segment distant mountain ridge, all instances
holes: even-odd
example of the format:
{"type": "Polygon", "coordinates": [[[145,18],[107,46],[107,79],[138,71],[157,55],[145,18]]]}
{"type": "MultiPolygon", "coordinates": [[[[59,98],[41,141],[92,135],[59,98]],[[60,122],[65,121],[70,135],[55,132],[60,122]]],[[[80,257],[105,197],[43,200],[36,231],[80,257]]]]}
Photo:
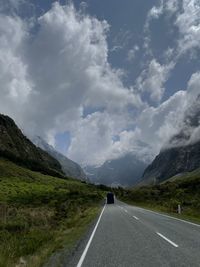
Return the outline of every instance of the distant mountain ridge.
{"type": "Polygon", "coordinates": [[[169,142],[168,146],[162,149],[158,156],[154,160],[147,168],[144,173],[142,179],[141,183],[144,184],[154,183],[159,183],[168,179],[175,175],[186,172],[190,172],[200,167],[200,94],[185,114],[183,125],[181,131],[177,135],[173,136],[169,142]]]}
{"type": "Polygon", "coordinates": [[[105,162],[102,166],[98,167],[93,166],[89,166],[85,167],[85,171],[89,178],[93,183],[102,184],[103,184],[116,187],[117,186],[121,186],[125,187],[132,186],[138,183],[143,173],[145,168],[147,167],[147,163],[145,163],[137,158],[136,156],[130,153],[129,153],[124,156],[117,159],[110,160],[105,162]]]}
{"type": "Polygon", "coordinates": [[[22,132],[11,118],[5,115],[0,114],[0,156],[20,164],[28,168],[33,170],[42,172],[46,174],[55,175],[59,177],[65,177],[61,167],[60,163],[46,152],[39,148],[34,145],[22,132]]]}
{"type": "Polygon", "coordinates": [[[38,147],[39,147],[58,160],[61,165],[63,170],[66,175],[80,180],[87,180],[87,177],[82,168],[75,162],[71,160],[65,156],[54,149],[53,146],[50,145],[46,142],[39,136],[33,136],[35,137],[31,137],[32,142],[38,147]]]}

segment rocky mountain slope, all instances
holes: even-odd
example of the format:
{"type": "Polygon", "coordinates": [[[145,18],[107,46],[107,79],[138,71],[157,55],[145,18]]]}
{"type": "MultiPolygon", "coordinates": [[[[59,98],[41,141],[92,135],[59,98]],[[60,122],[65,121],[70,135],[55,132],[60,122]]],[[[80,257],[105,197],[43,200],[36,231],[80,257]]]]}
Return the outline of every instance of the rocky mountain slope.
{"type": "Polygon", "coordinates": [[[188,172],[192,171],[200,167],[200,142],[195,143],[195,144],[182,147],[178,147],[172,148],[162,151],[161,152],[154,160],[150,166],[148,166],[144,173],[142,180],[145,184],[148,183],[159,183],[173,176],[181,173],[188,172]]]}
{"type": "Polygon", "coordinates": [[[192,171],[200,167],[200,95],[197,98],[185,114],[185,116],[182,124],[182,128],[178,134],[172,137],[168,144],[163,148],[158,156],[154,160],[151,165],[148,166],[144,173],[142,180],[142,184],[154,183],[158,183],[163,181],[173,176],[181,173],[188,172],[192,171]]]}
{"type": "Polygon", "coordinates": [[[11,118],[7,116],[0,114],[0,156],[8,159],[22,165],[27,167],[33,170],[40,171],[47,174],[56,175],[60,177],[64,176],[60,163],[46,152],[41,149],[36,147],[22,132],[11,118]]]}
{"type": "Polygon", "coordinates": [[[136,184],[139,180],[141,177],[143,172],[147,165],[147,164],[140,160],[136,158],[137,157],[131,154],[128,154],[123,157],[105,162],[102,166],[98,167],[91,166],[87,166],[85,169],[87,175],[92,182],[100,184],[104,184],[110,186],[132,186],[136,184]]]}
{"type": "Polygon", "coordinates": [[[49,154],[58,160],[61,165],[64,172],[67,176],[73,177],[80,180],[87,180],[87,177],[83,170],[78,164],[71,160],[66,157],[57,151],[50,145],[46,142],[40,137],[38,136],[34,136],[36,137],[31,138],[32,142],[38,147],[39,147],[44,150],[49,154]]]}

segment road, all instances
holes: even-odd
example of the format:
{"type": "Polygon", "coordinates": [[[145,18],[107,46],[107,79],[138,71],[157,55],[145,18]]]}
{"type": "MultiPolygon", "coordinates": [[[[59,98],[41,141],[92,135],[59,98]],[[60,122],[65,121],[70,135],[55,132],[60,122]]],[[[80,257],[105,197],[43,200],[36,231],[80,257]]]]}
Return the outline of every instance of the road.
{"type": "Polygon", "coordinates": [[[77,262],[74,266],[79,267],[140,267],[144,266],[147,267],[168,266],[172,267],[179,266],[193,267],[200,266],[200,226],[195,224],[189,223],[164,215],[128,205],[122,202],[116,201],[115,204],[105,205],[94,230],[90,237],[77,262]]]}

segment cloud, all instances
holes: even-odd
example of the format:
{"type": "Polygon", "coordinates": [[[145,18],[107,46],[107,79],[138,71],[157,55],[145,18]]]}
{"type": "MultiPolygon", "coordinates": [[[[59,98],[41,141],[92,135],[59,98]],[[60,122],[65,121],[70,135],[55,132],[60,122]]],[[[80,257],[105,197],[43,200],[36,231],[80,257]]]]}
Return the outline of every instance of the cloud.
{"type": "Polygon", "coordinates": [[[165,145],[166,148],[171,147],[184,146],[195,143],[196,142],[200,140],[200,134],[199,136],[200,130],[200,92],[199,88],[200,80],[200,73],[198,72],[192,75],[188,83],[187,90],[186,92],[185,90],[184,105],[182,102],[182,118],[178,120],[176,133],[170,137],[172,138],[168,138],[168,142],[165,145]]]}
{"type": "Polygon", "coordinates": [[[5,15],[1,15],[0,18],[0,103],[1,111],[12,116],[16,117],[19,122],[23,122],[22,121],[21,117],[24,111],[22,107],[28,100],[33,89],[33,83],[29,75],[28,71],[28,67],[25,59],[24,50],[25,48],[24,43],[26,43],[28,36],[26,25],[19,17],[12,17],[5,15]]]}
{"type": "MultiPolygon", "coordinates": [[[[0,111],[13,117],[26,133],[40,135],[53,145],[55,144],[55,136],[60,133],[69,132],[71,141],[67,155],[73,159],[83,164],[102,164],[105,160],[119,157],[131,152],[145,161],[150,161],[170,137],[177,132],[189,98],[193,99],[199,90],[199,73],[195,73],[189,81],[187,91],[179,91],[162,103],[161,102],[165,89],[165,84],[174,66],[173,60],[162,63],[152,57],[145,66],[138,78],[135,85],[129,87],[124,85],[123,80],[124,70],[112,68],[108,60],[108,47],[107,38],[110,27],[106,21],[101,21],[78,10],[71,4],[62,6],[56,1],[50,9],[38,18],[33,19],[31,24],[26,20],[16,15],[0,14],[0,111]],[[152,101],[155,107],[151,106],[152,101]]],[[[119,33],[127,46],[130,39],[130,32],[119,33]]],[[[136,45],[129,53],[129,59],[133,59],[138,50],[136,45]]],[[[169,50],[165,57],[172,58],[173,52],[169,50]]],[[[159,12],[154,10],[154,16],[158,16],[159,12]]],[[[171,5],[168,9],[175,9],[175,5],[171,5]]]]}
{"type": "Polygon", "coordinates": [[[153,6],[149,11],[147,15],[146,21],[144,27],[145,31],[148,32],[150,31],[150,25],[152,21],[153,20],[157,20],[161,18],[159,17],[165,16],[170,20],[172,20],[172,17],[177,14],[180,10],[182,1],[176,0],[167,0],[169,1],[160,0],[158,3],[158,5],[153,6]]]}
{"type": "Polygon", "coordinates": [[[190,55],[190,59],[197,59],[198,55],[197,51],[200,47],[200,4],[198,0],[182,0],[184,1],[172,0],[166,1],[160,0],[158,4],[152,7],[148,13],[144,29],[144,47],[147,52],[146,54],[151,58],[151,60],[148,67],[142,71],[141,75],[137,78],[137,86],[141,92],[145,92],[149,94],[150,98],[154,101],[159,101],[161,100],[165,90],[164,85],[170,76],[171,73],[181,58],[188,53],[190,55]],[[160,58],[162,65],[155,59],[151,45],[151,24],[152,20],[157,20],[160,24],[160,18],[165,18],[166,24],[176,31],[176,38],[173,47],[168,47],[163,53],[160,58]]]}
{"type": "Polygon", "coordinates": [[[77,11],[72,4],[62,6],[56,1],[51,9],[35,20],[35,24],[31,25],[17,16],[9,15],[0,15],[0,27],[1,35],[0,44],[1,60],[0,64],[1,72],[1,83],[0,87],[1,99],[1,112],[7,113],[17,121],[27,134],[37,134],[47,139],[51,144],[55,143],[55,137],[58,132],[70,131],[72,138],[72,143],[68,154],[81,162],[85,160],[95,162],[104,160],[107,155],[106,148],[112,141],[113,131],[107,126],[114,124],[116,129],[121,130],[128,127],[130,122],[129,110],[139,109],[143,104],[137,92],[130,88],[124,86],[122,80],[123,71],[111,67],[108,61],[108,55],[107,34],[109,30],[108,23],[77,11]],[[83,118],[84,110],[93,108],[100,111],[83,118]],[[83,146],[84,142],[89,144],[85,148],[80,156],[80,145],[83,146]],[[82,134],[89,141],[83,141],[82,134]],[[92,137],[95,144],[91,145],[92,137]]]}
{"type": "Polygon", "coordinates": [[[15,12],[19,11],[20,6],[24,4],[25,4],[25,0],[1,0],[0,8],[0,12],[10,12],[14,14],[15,12]]]}
{"type": "Polygon", "coordinates": [[[167,65],[162,65],[154,59],[152,59],[146,69],[143,70],[141,74],[137,79],[136,84],[136,86],[139,91],[143,93],[148,93],[150,97],[150,99],[156,102],[158,102],[161,100],[165,90],[164,85],[167,80],[169,76],[170,72],[174,65],[175,64],[171,63],[167,65]]]}
{"type": "MultiPolygon", "coordinates": [[[[116,123],[117,120],[109,114],[98,112],[89,116],[81,122],[73,134],[74,137],[69,152],[69,156],[73,158],[78,156],[78,160],[85,165],[89,164],[100,165],[104,162],[105,158],[108,160],[118,158],[127,154],[128,153],[132,153],[137,156],[137,158],[147,163],[152,161],[156,154],[158,154],[161,148],[165,148],[170,146],[168,142],[175,135],[179,132],[182,127],[186,111],[191,104],[188,100],[195,97],[194,90],[193,92],[189,85],[187,91],[180,90],[173,95],[157,107],[149,106],[143,109],[139,115],[135,119],[132,125],[132,129],[124,130],[122,128],[128,125],[124,122],[125,115],[123,115],[118,123],[116,123]],[[93,150],[98,152],[91,154],[86,152],[93,150]],[[88,140],[87,136],[91,136],[88,140]],[[117,137],[114,140],[113,137],[117,137]]],[[[128,114],[126,114],[127,120],[130,119],[128,114]]],[[[199,132],[194,132],[195,137],[199,132]]]]}
{"type": "Polygon", "coordinates": [[[178,50],[177,52],[179,56],[184,54],[187,52],[191,52],[192,56],[195,51],[195,49],[200,49],[200,2],[197,0],[184,0],[183,3],[182,9],[177,16],[175,23],[179,30],[180,36],[178,42],[178,50]]]}
{"type": "Polygon", "coordinates": [[[136,55],[139,50],[139,48],[136,44],[133,48],[128,51],[127,56],[127,60],[130,61],[134,60],[134,59],[136,55]]]}
{"type": "Polygon", "coordinates": [[[32,110],[30,111],[31,121],[36,119],[37,129],[47,131],[48,129],[58,127],[58,120],[64,130],[69,130],[70,125],[74,122],[70,116],[64,118],[64,114],[71,114],[74,109],[78,110],[79,116],[79,120],[81,120],[81,115],[79,111],[89,107],[93,107],[101,109],[106,109],[110,112],[121,112],[130,106],[136,107],[142,103],[139,97],[130,90],[124,86],[121,80],[121,74],[120,70],[112,69],[107,60],[108,54],[108,50],[106,38],[109,27],[106,21],[100,21],[95,18],[77,12],[72,5],[64,6],[54,3],[53,8],[38,19],[39,29],[29,49],[29,69],[35,83],[35,94],[32,100],[35,104],[32,110]],[[38,110],[41,110],[40,118],[37,118],[38,110]],[[61,117],[64,119],[61,123],[61,117]]]}
{"type": "Polygon", "coordinates": [[[190,104],[197,98],[200,93],[200,72],[195,72],[197,73],[193,73],[189,81],[188,82],[188,87],[187,92],[188,90],[188,96],[190,100],[189,102],[190,104]]]}
{"type": "Polygon", "coordinates": [[[193,74],[188,82],[187,89],[178,91],[167,100],[155,108],[153,107],[146,107],[138,118],[137,126],[140,130],[140,140],[144,141],[149,145],[153,144],[150,150],[154,155],[158,153],[160,149],[164,149],[179,146],[183,146],[194,143],[200,140],[200,92],[199,88],[200,80],[200,73],[198,72],[193,74]]]}
{"type": "Polygon", "coordinates": [[[80,121],[78,126],[74,130],[71,144],[69,150],[68,154],[70,158],[75,158],[84,165],[89,165],[87,164],[94,165],[102,164],[107,156],[109,150],[112,145],[112,139],[111,137],[113,133],[113,122],[109,115],[105,113],[96,112],[88,116],[84,119],[80,121]],[[93,153],[90,152],[93,151],[93,153]]]}
{"type": "Polygon", "coordinates": [[[153,143],[156,149],[163,148],[163,149],[176,146],[182,146],[194,143],[200,139],[199,131],[200,121],[200,92],[199,88],[200,80],[200,73],[198,72],[193,74],[188,82],[187,89],[183,91],[182,90],[177,92],[159,106],[156,108],[150,107],[146,109],[142,112],[141,116],[137,125],[141,128],[141,133],[146,133],[146,136],[143,136],[143,139],[149,144],[153,143]]]}
{"type": "Polygon", "coordinates": [[[151,146],[154,155],[158,153],[161,148],[166,142],[172,136],[179,130],[180,123],[183,118],[183,113],[185,109],[187,101],[186,96],[186,91],[178,91],[167,100],[157,107],[149,107],[145,108],[139,117],[137,124],[141,131],[141,137],[140,135],[141,140],[145,140],[145,142],[151,146]]]}
{"type": "Polygon", "coordinates": [[[153,6],[148,13],[147,20],[146,28],[147,27],[148,27],[151,20],[154,19],[158,19],[163,13],[164,6],[164,2],[162,0],[159,6],[153,6]]]}
{"type": "MultiPolygon", "coordinates": [[[[123,133],[128,133],[127,128],[132,129],[136,122],[133,114],[126,111],[118,113],[114,112],[109,112],[109,110],[105,110],[104,112],[96,112],[89,115],[78,122],[76,126],[71,128],[72,140],[68,152],[68,156],[79,161],[84,165],[101,165],[106,160],[110,159],[117,158],[124,155],[132,150],[133,152],[132,144],[127,142],[126,147],[122,137],[123,133]]],[[[131,129],[130,134],[136,134],[131,129]]]]}
{"type": "Polygon", "coordinates": [[[122,49],[123,49],[123,47],[119,45],[114,45],[110,50],[110,52],[116,52],[122,49]]]}
{"type": "Polygon", "coordinates": [[[115,142],[113,142],[113,144],[110,150],[109,151],[109,155],[106,157],[109,159],[116,159],[120,157],[122,157],[128,154],[128,153],[132,153],[134,155],[140,160],[148,164],[152,160],[155,155],[154,153],[155,153],[152,148],[142,137],[141,129],[137,127],[133,130],[125,130],[121,132],[120,133],[118,137],[120,139],[115,142]]]}
{"type": "Polygon", "coordinates": [[[181,5],[181,1],[177,0],[167,0],[169,1],[160,0],[158,5],[154,6],[150,9],[148,13],[146,22],[145,27],[148,28],[151,21],[151,20],[155,19],[159,19],[161,16],[165,14],[170,18],[170,17],[178,12],[179,12],[181,5]]]}
{"type": "Polygon", "coordinates": [[[112,49],[111,47],[110,52],[117,52],[117,51],[125,49],[129,44],[132,40],[132,37],[133,35],[130,30],[124,30],[122,27],[117,34],[115,36],[112,41],[112,49]]]}
{"type": "MultiPolygon", "coordinates": [[[[174,50],[174,60],[177,61],[182,56],[186,53],[189,52],[193,58],[196,56],[195,51],[200,48],[200,2],[197,0],[183,0],[181,1],[177,0],[173,0],[165,1],[161,0],[157,6],[153,6],[148,13],[145,25],[145,30],[149,35],[150,29],[150,24],[152,20],[158,19],[162,16],[167,17],[172,26],[178,30],[177,42],[176,46],[174,50]]],[[[149,37],[147,38],[146,44],[149,48],[150,41],[149,37]]]]}

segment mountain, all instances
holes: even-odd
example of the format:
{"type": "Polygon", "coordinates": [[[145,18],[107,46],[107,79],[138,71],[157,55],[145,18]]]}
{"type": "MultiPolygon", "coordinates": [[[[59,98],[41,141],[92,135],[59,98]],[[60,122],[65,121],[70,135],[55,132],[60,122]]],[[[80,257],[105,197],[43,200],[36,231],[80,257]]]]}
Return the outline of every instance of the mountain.
{"type": "Polygon", "coordinates": [[[90,166],[85,167],[85,171],[90,180],[94,183],[100,184],[104,184],[110,186],[123,186],[123,187],[136,185],[141,177],[143,172],[147,165],[147,164],[140,160],[134,155],[130,153],[120,158],[107,161],[102,165],[100,167],[90,166]]]}
{"type": "Polygon", "coordinates": [[[154,160],[151,165],[148,166],[144,173],[142,180],[145,184],[148,183],[159,183],[173,176],[178,174],[192,171],[200,167],[200,142],[195,143],[195,144],[182,147],[177,147],[168,149],[160,152],[160,153],[154,160]]]}
{"type": "Polygon", "coordinates": [[[80,180],[87,180],[87,177],[83,170],[78,164],[71,160],[66,157],[57,151],[50,145],[46,142],[40,137],[38,136],[36,136],[31,138],[32,142],[38,147],[39,147],[58,160],[61,165],[64,172],[67,176],[73,177],[80,180]]]}
{"type": "Polygon", "coordinates": [[[46,152],[41,149],[36,147],[22,132],[11,118],[7,116],[0,114],[0,157],[6,158],[10,160],[26,167],[32,170],[39,171],[46,174],[55,175],[61,177],[65,177],[61,167],[60,163],[46,152]]]}
{"type": "Polygon", "coordinates": [[[200,167],[200,94],[187,111],[186,111],[182,125],[182,128],[178,134],[172,137],[167,145],[163,148],[159,154],[154,160],[147,168],[144,173],[142,179],[142,184],[159,183],[175,175],[182,174],[180,173],[190,172],[200,167]]]}

